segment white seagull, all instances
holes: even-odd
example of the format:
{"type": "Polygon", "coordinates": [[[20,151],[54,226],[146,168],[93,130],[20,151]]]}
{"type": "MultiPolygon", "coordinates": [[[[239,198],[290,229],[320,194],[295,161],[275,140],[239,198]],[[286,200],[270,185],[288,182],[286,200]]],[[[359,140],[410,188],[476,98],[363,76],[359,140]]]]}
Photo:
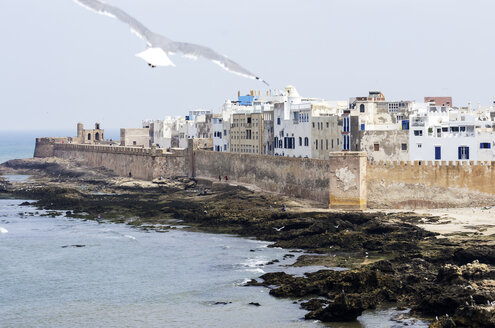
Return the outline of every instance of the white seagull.
{"type": "Polygon", "coordinates": [[[73,0],[78,4],[88,9],[97,13],[115,18],[130,26],[131,32],[147,42],[148,48],[144,51],[135,55],[146,61],[150,67],[163,66],[175,66],[168,56],[173,54],[180,53],[188,58],[195,59],[199,57],[203,57],[212,61],[231,73],[237,74],[245,77],[258,80],[268,85],[268,83],[259,77],[253,74],[235,62],[207,47],[200,45],[190,43],[173,41],[162,35],[152,32],[137,20],[119,8],[105,3],[99,0],[73,0]]]}
{"type": "Polygon", "coordinates": [[[272,228],[279,232],[286,227],[284,226],[283,226],[279,228],[274,227],[272,228]]]}

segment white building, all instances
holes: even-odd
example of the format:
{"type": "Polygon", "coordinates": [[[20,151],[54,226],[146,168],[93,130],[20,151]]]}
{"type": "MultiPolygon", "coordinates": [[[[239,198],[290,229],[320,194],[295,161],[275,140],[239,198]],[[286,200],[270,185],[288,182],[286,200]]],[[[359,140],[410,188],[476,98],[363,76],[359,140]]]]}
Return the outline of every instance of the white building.
{"type": "Polygon", "coordinates": [[[165,120],[149,120],[143,121],[143,128],[150,128],[150,133],[151,143],[156,145],[158,148],[162,148],[167,149],[179,146],[178,141],[178,134],[177,123],[180,119],[180,117],[165,117],[165,120]]]}
{"type": "Polygon", "coordinates": [[[409,136],[410,150],[410,160],[421,161],[457,161],[461,160],[480,161],[491,161],[495,160],[495,139],[494,122],[487,119],[481,120],[479,116],[468,110],[453,109],[445,106],[435,106],[431,104],[425,104],[419,108],[416,114],[411,115],[409,136]]]}
{"type": "Polygon", "coordinates": [[[220,152],[227,151],[227,148],[224,149],[225,145],[224,139],[225,139],[223,120],[222,114],[213,114],[212,122],[213,140],[213,150],[216,151],[220,152]]]}
{"type": "Polygon", "coordinates": [[[328,159],[330,151],[338,151],[342,149],[341,130],[338,126],[339,116],[343,111],[348,108],[348,101],[342,101],[328,102],[322,99],[308,98],[301,97],[294,86],[287,86],[284,91],[279,97],[279,101],[274,104],[273,118],[274,122],[274,155],[280,156],[328,159]]]}

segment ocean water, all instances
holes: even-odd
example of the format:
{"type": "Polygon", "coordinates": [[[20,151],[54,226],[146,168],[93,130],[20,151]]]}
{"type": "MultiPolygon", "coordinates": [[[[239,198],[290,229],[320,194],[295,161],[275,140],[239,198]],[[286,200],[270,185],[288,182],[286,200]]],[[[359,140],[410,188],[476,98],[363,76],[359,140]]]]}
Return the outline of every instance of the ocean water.
{"type": "MultiPolygon", "coordinates": [[[[0,131],[0,164],[10,159],[29,158],[33,157],[35,145],[35,139],[38,137],[60,137],[75,136],[77,131],[66,129],[68,130],[48,131],[0,131]]],[[[116,129],[105,131],[105,137],[109,139],[112,138],[116,140],[120,138],[119,133],[116,129]]]]}
{"type": "Polygon", "coordinates": [[[268,243],[224,235],[206,234],[175,230],[165,233],[149,233],[124,225],[90,222],[62,217],[53,218],[36,215],[22,215],[18,213],[37,212],[34,208],[18,206],[21,200],[0,200],[0,231],[8,231],[0,234],[0,327],[235,327],[315,327],[317,323],[300,321],[305,312],[290,300],[280,300],[270,296],[266,288],[241,286],[249,279],[257,277],[267,269],[257,265],[276,258],[281,259],[287,251],[267,247],[268,243]],[[261,306],[252,306],[249,302],[258,302],[261,306]]]}
{"type": "MultiPolygon", "coordinates": [[[[428,327],[425,322],[407,319],[400,323],[390,319],[402,312],[389,308],[365,312],[356,322],[324,324],[302,319],[305,313],[293,300],[270,297],[268,289],[261,287],[244,287],[243,283],[266,272],[288,270],[282,266],[294,260],[283,260],[287,250],[267,247],[270,243],[225,235],[206,234],[176,229],[165,233],[145,232],[130,226],[72,219],[60,216],[54,218],[45,216],[33,207],[19,206],[22,200],[0,199],[0,327],[331,327],[335,328],[428,327]],[[271,266],[261,266],[272,259],[279,259],[281,263],[271,266]],[[254,301],[262,306],[249,305],[254,301]]],[[[10,159],[32,157],[35,137],[47,135],[37,132],[7,135],[0,131],[0,162],[10,159]]],[[[66,136],[72,133],[63,131],[49,136],[66,136]]],[[[23,176],[10,176],[12,180],[21,181],[23,176]]],[[[302,274],[299,268],[290,273],[302,274]]]]}

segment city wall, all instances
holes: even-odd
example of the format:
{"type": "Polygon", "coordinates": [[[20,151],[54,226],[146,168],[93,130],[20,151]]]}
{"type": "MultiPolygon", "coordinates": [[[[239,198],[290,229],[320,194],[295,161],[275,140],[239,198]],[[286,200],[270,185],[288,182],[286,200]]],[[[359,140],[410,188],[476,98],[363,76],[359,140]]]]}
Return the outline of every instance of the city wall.
{"type": "Polygon", "coordinates": [[[113,171],[118,175],[123,176],[131,176],[138,179],[151,180],[161,176],[165,177],[188,176],[189,170],[189,158],[186,150],[177,150],[172,153],[165,152],[161,149],[156,150],[147,148],[122,147],[118,147],[103,145],[91,145],[60,143],[55,143],[44,140],[37,140],[35,151],[35,157],[55,157],[82,162],[91,167],[104,167],[113,171]]]}
{"type": "Polygon", "coordinates": [[[332,208],[353,209],[376,208],[421,208],[483,206],[495,204],[495,162],[478,163],[468,162],[455,163],[401,162],[367,162],[365,153],[347,152],[332,153],[329,160],[324,160],[216,152],[201,150],[190,151],[182,149],[174,149],[168,153],[161,149],[72,144],[64,140],[55,140],[51,138],[39,138],[36,145],[35,157],[56,157],[80,161],[91,167],[104,167],[113,171],[119,175],[148,180],[160,177],[173,177],[182,176],[217,179],[227,175],[230,181],[252,184],[263,190],[275,192],[299,198],[312,200],[328,205],[332,208]]]}
{"type": "Polygon", "coordinates": [[[480,162],[476,163],[472,161],[446,162],[417,161],[413,162],[395,161],[368,162],[367,173],[368,206],[376,208],[428,208],[459,207],[482,206],[495,204],[495,162],[480,162]]]}
{"type": "Polygon", "coordinates": [[[329,191],[330,165],[329,161],[300,158],[290,158],[274,156],[243,154],[199,150],[194,153],[195,175],[199,177],[217,178],[227,176],[229,180],[256,185],[264,190],[289,195],[300,198],[312,199],[322,203],[329,203],[329,191]]]}

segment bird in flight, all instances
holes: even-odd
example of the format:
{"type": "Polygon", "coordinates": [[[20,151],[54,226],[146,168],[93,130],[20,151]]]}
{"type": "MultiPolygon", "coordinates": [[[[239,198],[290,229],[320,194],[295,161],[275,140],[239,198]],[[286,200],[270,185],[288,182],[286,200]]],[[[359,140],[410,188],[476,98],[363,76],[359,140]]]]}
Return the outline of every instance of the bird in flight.
{"type": "Polygon", "coordinates": [[[230,59],[205,46],[190,43],[174,41],[162,35],[152,32],[141,23],[121,9],[98,0],[73,0],[78,4],[88,9],[97,13],[115,18],[130,26],[131,32],[147,42],[148,48],[144,51],[135,55],[146,61],[150,67],[163,66],[175,66],[168,56],[173,54],[180,53],[188,58],[195,59],[199,57],[203,57],[217,64],[229,72],[260,81],[268,85],[266,81],[248,71],[246,69],[230,59]]]}

